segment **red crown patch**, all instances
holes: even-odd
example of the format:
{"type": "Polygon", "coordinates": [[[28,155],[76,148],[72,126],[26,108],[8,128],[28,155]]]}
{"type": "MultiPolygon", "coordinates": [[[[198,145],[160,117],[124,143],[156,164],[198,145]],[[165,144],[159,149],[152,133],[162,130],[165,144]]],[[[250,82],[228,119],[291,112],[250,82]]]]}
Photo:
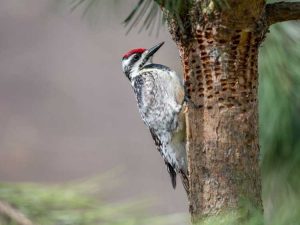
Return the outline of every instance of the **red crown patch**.
{"type": "Polygon", "coordinates": [[[130,50],[130,51],[126,53],[123,57],[124,58],[122,59],[127,58],[133,54],[138,53],[142,53],[147,49],[142,48],[138,48],[136,49],[130,50]]]}

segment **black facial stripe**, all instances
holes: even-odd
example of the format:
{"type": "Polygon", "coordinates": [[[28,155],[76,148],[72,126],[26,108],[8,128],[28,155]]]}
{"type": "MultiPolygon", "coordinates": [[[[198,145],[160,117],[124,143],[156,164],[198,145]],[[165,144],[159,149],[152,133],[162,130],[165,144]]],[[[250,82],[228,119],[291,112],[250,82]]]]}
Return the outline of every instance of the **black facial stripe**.
{"type": "Polygon", "coordinates": [[[141,58],[141,53],[137,53],[133,55],[132,59],[130,64],[132,65],[136,62],[141,58]]]}
{"type": "Polygon", "coordinates": [[[126,57],[127,61],[129,58],[129,61],[127,65],[124,69],[125,74],[130,81],[130,74],[132,67],[137,63],[135,62],[139,61],[142,55],[142,53],[136,53],[131,55],[127,58],[126,57]]]}
{"type": "Polygon", "coordinates": [[[128,65],[128,68],[127,68],[130,72],[131,69],[137,61],[141,58],[141,54],[139,53],[135,53],[137,54],[132,55],[130,61],[128,65]]]}

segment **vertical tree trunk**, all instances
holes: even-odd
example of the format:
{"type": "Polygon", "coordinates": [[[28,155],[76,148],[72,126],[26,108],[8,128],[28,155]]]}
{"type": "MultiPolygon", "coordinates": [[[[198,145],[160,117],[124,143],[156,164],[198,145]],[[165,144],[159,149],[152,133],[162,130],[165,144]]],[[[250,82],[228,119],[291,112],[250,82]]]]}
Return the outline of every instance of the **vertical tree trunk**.
{"type": "Polygon", "coordinates": [[[229,1],[230,7],[226,10],[219,11],[212,1],[195,1],[194,5],[189,12],[189,24],[182,32],[174,19],[169,19],[169,25],[170,33],[178,46],[184,69],[184,76],[187,92],[190,98],[187,115],[187,145],[189,169],[190,195],[189,194],[190,210],[193,222],[206,215],[214,215],[225,210],[239,208],[240,199],[245,198],[254,204],[258,208],[262,209],[260,172],[259,163],[258,118],[258,101],[257,97],[258,81],[257,63],[259,46],[263,39],[266,31],[263,15],[264,9],[264,0],[254,1],[229,1]]]}
{"type": "Polygon", "coordinates": [[[180,1],[179,10],[169,10],[168,1],[162,0],[155,0],[165,12],[171,36],[178,46],[184,70],[184,77],[187,94],[190,99],[186,116],[187,124],[187,148],[190,190],[189,194],[190,210],[193,222],[204,216],[217,214],[223,211],[241,208],[240,199],[247,199],[257,208],[262,210],[261,189],[261,181],[259,163],[258,118],[258,100],[257,96],[258,84],[258,49],[263,40],[270,25],[279,22],[300,19],[300,2],[282,2],[265,5],[265,0],[192,0],[180,1]]]}
{"type": "Polygon", "coordinates": [[[215,39],[216,29],[212,27],[197,32],[198,37],[196,41],[190,45],[188,50],[183,45],[180,49],[184,66],[187,89],[192,101],[196,106],[190,104],[187,115],[188,139],[188,151],[190,182],[190,208],[192,215],[215,214],[224,209],[237,208],[240,197],[245,197],[261,208],[261,190],[259,166],[258,121],[257,89],[258,85],[257,63],[258,45],[262,37],[255,36],[252,32],[240,30],[234,31],[229,42],[222,39],[215,39]]]}

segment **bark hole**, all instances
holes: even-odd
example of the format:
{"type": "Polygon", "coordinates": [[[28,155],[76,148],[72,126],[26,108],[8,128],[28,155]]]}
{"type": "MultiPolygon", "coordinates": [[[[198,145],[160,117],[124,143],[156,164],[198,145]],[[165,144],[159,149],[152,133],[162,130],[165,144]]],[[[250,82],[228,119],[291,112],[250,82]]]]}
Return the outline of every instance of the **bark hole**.
{"type": "Polygon", "coordinates": [[[202,214],[213,214],[222,210],[236,207],[240,197],[244,195],[254,200],[261,207],[261,199],[257,194],[260,187],[258,164],[258,150],[257,135],[257,127],[247,129],[257,123],[257,64],[258,46],[262,39],[255,32],[239,29],[226,36],[219,35],[217,27],[197,28],[194,40],[190,42],[188,46],[181,46],[180,51],[185,73],[185,81],[188,95],[193,103],[187,116],[188,138],[188,158],[198,160],[200,164],[189,163],[189,174],[194,180],[197,175],[197,181],[190,179],[191,193],[196,193],[192,190],[202,190],[199,195],[189,196],[191,213],[196,215],[200,209],[202,214]],[[197,151],[189,152],[189,148],[197,148],[197,151]],[[248,160],[244,160],[244,155],[249,155],[248,160]],[[233,120],[237,123],[233,125],[230,121],[233,120]],[[241,187],[240,183],[246,184],[241,187]],[[194,104],[198,107],[193,108],[194,104]]]}

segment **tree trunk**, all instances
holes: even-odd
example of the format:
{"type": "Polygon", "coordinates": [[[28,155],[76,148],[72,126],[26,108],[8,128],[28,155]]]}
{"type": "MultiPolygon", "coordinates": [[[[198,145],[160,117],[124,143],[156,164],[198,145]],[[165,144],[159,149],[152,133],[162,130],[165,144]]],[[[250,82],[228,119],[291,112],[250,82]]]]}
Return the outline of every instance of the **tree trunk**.
{"type": "Polygon", "coordinates": [[[300,19],[300,2],[283,2],[265,5],[265,0],[193,0],[185,1],[185,5],[179,11],[171,12],[164,5],[165,1],[157,0],[165,13],[172,38],[178,46],[184,71],[184,79],[188,97],[188,110],[186,114],[187,126],[187,148],[190,190],[189,195],[190,213],[194,222],[203,217],[241,208],[240,200],[245,199],[262,212],[261,183],[259,160],[258,117],[258,50],[270,25],[275,23],[289,20],[300,19]],[[222,6],[215,4],[224,2],[222,6]]]}
{"type": "Polygon", "coordinates": [[[267,27],[263,21],[264,4],[262,0],[256,1],[242,1],[221,12],[212,2],[194,4],[189,14],[191,20],[190,27],[182,31],[173,20],[169,20],[170,31],[178,46],[184,70],[184,77],[187,93],[190,100],[186,116],[187,124],[187,152],[188,156],[190,192],[189,196],[190,210],[194,222],[204,216],[217,214],[223,211],[238,208],[241,198],[247,199],[257,208],[262,209],[260,172],[259,163],[258,118],[258,101],[257,97],[258,81],[258,48],[264,37],[267,27]]]}
{"type": "Polygon", "coordinates": [[[241,196],[246,198],[262,209],[259,163],[258,120],[258,108],[257,95],[258,79],[257,66],[258,46],[263,37],[255,35],[253,31],[237,29],[230,36],[230,40],[216,38],[217,30],[214,26],[199,30],[197,40],[190,44],[189,48],[182,46],[180,50],[185,71],[185,79],[188,93],[193,104],[189,104],[189,109],[186,117],[188,130],[187,142],[190,182],[190,210],[193,217],[201,215],[213,215],[224,209],[237,208],[241,196]]]}

